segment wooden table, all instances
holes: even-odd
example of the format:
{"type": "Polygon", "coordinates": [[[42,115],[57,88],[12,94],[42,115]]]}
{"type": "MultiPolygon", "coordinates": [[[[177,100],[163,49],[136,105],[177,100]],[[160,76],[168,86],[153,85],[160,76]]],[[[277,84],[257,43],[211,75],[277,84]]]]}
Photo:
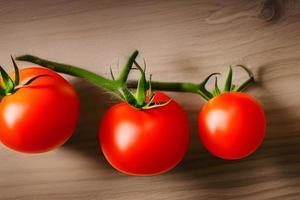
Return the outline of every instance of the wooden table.
{"type": "MultiPolygon", "coordinates": [[[[114,1],[79,0],[9,1],[1,0],[0,5],[0,61],[7,69],[11,69],[9,54],[18,55],[29,53],[54,60],[81,66],[108,77],[110,64],[116,73],[127,57],[134,49],[140,49],[141,57],[146,59],[149,73],[153,73],[153,80],[186,81],[199,82],[211,72],[226,72],[229,64],[243,63],[251,68],[257,80],[257,84],[249,89],[248,93],[256,97],[263,104],[267,118],[267,134],[262,147],[252,155],[244,159],[235,161],[226,161],[211,156],[202,146],[197,135],[197,114],[204,102],[198,95],[190,94],[168,93],[176,100],[182,104],[188,113],[191,129],[191,143],[188,154],[178,167],[166,174],[149,177],[135,177],[122,174],[114,170],[105,160],[99,149],[97,138],[98,122],[105,111],[116,102],[110,94],[80,79],[67,77],[77,90],[81,101],[81,119],[73,136],[63,147],[48,153],[36,155],[20,154],[0,145],[0,199],[37,200],[42,199],[85,200],[104,199],[115,200],[192,199],[300,199],[300,1],[277,1],[277,4],[268,3],[264,8],[261,1],[203,1],[199,0],[177,1],[144,1],[140,0],[114,1]],[[276,13],[272,19],[272,11],[276,13]]],[[[246,76],[241,70],[235,69],[235,82],[241,82],[246,76]]],[[[19,62],[21,67],[29,64],[19,62]]]]}

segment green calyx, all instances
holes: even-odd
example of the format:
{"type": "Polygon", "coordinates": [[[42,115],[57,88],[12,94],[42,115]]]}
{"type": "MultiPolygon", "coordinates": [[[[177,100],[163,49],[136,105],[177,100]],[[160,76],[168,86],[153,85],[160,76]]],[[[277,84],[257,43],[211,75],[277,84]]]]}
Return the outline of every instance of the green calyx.
{"type": "Polygon", "coordinates": [[[236,65],[236,66],[241,68],[246,71],[249,77],[248,79],[239,86],[232,84],[232,79],[233,75],[232,66],[229,66],[229,69],[224,87],[224,88],[222,91],[218,86],[218,82],[217,75],[220,75],[220,73],[214,73],[209,75],[200,85],[202,87],[201,91],[205,93],[207,100],[208,100],[225,92],[241,92],[247,88],[250,84],[254,83],[254,77],[252,73],[246,66],[239,64],[240,65],[236,65]],[[206,87],[205,87],[210,78],[212,77],[215,76],[214,88],[211,92],[206,89],[206,87]]]}
{"type": "Polygon", "coordinates": [[[2,66],[0,66],[0,73],[3,85],[0,86],[0,99],[4,98],[3,97],[14,93],[21,88],[28,85],[38,78],[44,76],[49,76],[47,75],[39,75],[34,77],[30,79],[25,83],[21,85],[20,84],[20,77],[19,68],[16,63],[12,56],[11,55],[11,59],[14,67],[15,76],[14,79],[8,75],[8,73],[4,70],[2,66]]]}
{"type": "Polygon", "coordinates": [[[141,76],[137,84],[136,91],[135,95],[134,96],[136,100],[135,107],[143,109],[149,109],[166,105],[172,100],[170,99],[169,101],[165,102],[154,102],[154,98],[155,94],[152,89],[151,82],[152,76],[150,73],[150,77],[148,82],[147,82],[145,73],[146,67],[145,60],[144,63],[144,69],[135,61],[134,63],[136,67],[137,68],[132,68],[139,70],[141,74],[141,76]]]}
{"type": "MultiPolygon", "coordinates": [[[[148,109],[152,108],[166,105],[168,102],[164,102],[154,103],[153,104],[154,94],[151,89],[151,77],[148,83],[146,77],[145,71],[146,69],[146,65],[144,61],[144,70],[136,61],[136,59],[138,55],[138,51],[135,51],[129,58],[126,64],[121,71],[117,79],[115,79],[115,77],[113,73],[111,67],[110,70],[111,77],[113,82],[112,85],[116,85],[112,88],[107,88],[113,91],[118,96],[123,100],[134,107],[140,109],[148,109]],[[130,90],[127,85],[127,82],[128,76],[131,70],[139,70],[141,75],[140,78],[137,83],[136,90],[134,91],[130,90]],[[148,91],[148,86],[150,86],[150,87],[148,91]]],[[[97,84],[101,85],[100,83],[97,84]]]]}
{"type": "Polygon", "coordinates": [[[143,68],[137,63],[135,59],[130,60],[129,58],[130,62],[130,65],[128,64],[124,67],[120,74],[118,79],[116,80],[115,79],[111,69],[111,78],[115,81],[119,81],[120,86],[118,88],[118,93],[116,93],[121,99],[125,101],[129,104],[136,108],[141,109],[149,109],[151,108],[163,106],[169,103],[171,101],[165,102],[153,102],[155,94],[153,92],[151,86],[151,74],[149,81],[147,81],[145,72],[146,68],[146,65],[144,61],[144,68],[143,68]],[[128,73],[132,70],[138,70],[141,74],[140,78],[137,82],[137,84],[135,88],[135,91],[130,90],[128,87],[126,81],[127,83],[128,73]],[[135,66],[132,65],[134,64],[135,66]]]}
{"type": "Polygon", "coordinates": [[[116,79],[110,69],[112,80],[99,75],[85,69],[67,64],[59,63],[51,61],[31,55],[25,55],[17,57],[18,60],[31,62],[58,72],[82,78],[113,92],[123,100],[135,107],[141,109],[147,109],[163,105],[168,102],[158,103],[153,103],[153,94],[151,90],[186,92],[194,93],[199,95],[206,100],[208,100],[224,92],[236,91],[241,92],[254,82],[253,74],[249,69],[242,65],[238,65],[236,66],[241,67],[248,73],[249,77],[246,81],[239,86],[232,85],[232,69],[230,65],[229,70],[223,91],[218,86],[218,81],[216,75],[221,75],[218,73],[214,73],[210,75],[198,84],[186,82],[157,82],[149,80],[149,81],[146,80],[145,69],[142,69],[136,61],[138,55],[138,51],[134,51],[121,71],[118,77],[116,79]],[[130,70],[139,70],[141,74],[139,81],[127,81],[130,70]],[[215,76],[215,87],[211,92],[205,87],[212,76],[215,76]],[[130,88],[136,89],[134,94],[130,89],[130,88]]]}

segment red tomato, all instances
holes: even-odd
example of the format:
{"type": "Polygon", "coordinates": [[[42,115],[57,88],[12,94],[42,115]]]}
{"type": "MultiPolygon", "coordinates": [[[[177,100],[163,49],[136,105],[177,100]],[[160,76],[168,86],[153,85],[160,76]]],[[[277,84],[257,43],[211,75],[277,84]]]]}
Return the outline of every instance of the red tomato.
{"type": "Polygon", "coordinates": [[[246,94],[238,92],[226,92],[215,97],[206,103],[199,114],[198,123],[199,121],[199,135],[205,147],[215,156],[225,159],[237,159],[245,157],[255,151],[261,144],[265,135],[266,123],[264,112],[259,103],[252,97],[246,94]]]}
{"type": "Polygon", "coordinates": [[[40,75],[51,75],[38,78],[28,85],[12,94],[4,97],[1,101],[0,106],[0,139],[2,143],[11,148],[18,151],[30,153],[36,153],[45,152],[55,148],[65,143],[72,134],[76,126],[79,115],[79,100],[77,95],[73,88],[66,80],[56,73],[46,68],[33,67],[20,70],[20,86],[33,77],[40,75]]]}
{"type": "MultiPolygon", "coordinates": [[[[133,107],[126,103],[120,103],[110,108],[104,116],[99,128],[99,141],[103,152],[106,158],[111,165],[118,170],[127,174],[138,175],[150,175],[163,173],[175,167],[183,158],[188,148],[189,142],[189,132],[188,121],[185,112],[173,99],[169,104],[161,107],[153,108],[146,110],[140,110],[133,107]]],[[[168,101],[170,98],[162,93],[156,92],[154,102],[168,101]]]]}

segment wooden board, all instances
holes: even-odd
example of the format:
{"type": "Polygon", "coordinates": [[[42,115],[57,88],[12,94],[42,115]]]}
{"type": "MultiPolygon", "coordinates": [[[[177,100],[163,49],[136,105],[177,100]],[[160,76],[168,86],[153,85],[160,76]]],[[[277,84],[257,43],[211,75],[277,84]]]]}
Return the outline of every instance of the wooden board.
{"type": "MultiPolygon", "coordinates": [[[[1,0],[0,5],[0,64],[11,70],[9,54],[18,55],[29,53],[50,59],[81,66],[108,77],[110,64],[116,73],[127,56],[135,49],[140,49],[141,57],[146,59],[149,73],[153,74],[153,80],[185,81],[198,82],[211,72],[227,72],[227,65],[241,63],[249,66],[254,73],[258,83],[247,91],[254,96],[264,105],[267,118],[267,135],[261,148],[252,155],[244,159],[236,161],[226,161],[213,157],[202,147],[197,135],[197,114],[204,101],[194,94],[168,93],[175,99],[182,104],[188,113],[191,129],[191,143],[189,151],[184,160],[173,170],[163,175],[148,177],[137,177],[121,174],[110,167],[99,150],[97,139],[98,122],[105,111],[116,102],[108,93],[80,79],[67,77],[77,90],[81,100],[81,118],[75,133],[69,142],[59,149],[45,154],[35,155],[19,154],[0,145],[0,200],[61,199],[65,200],[106,199],[114,200],[193,199],[300,199],[300,44],[300,1],[279,1],[278,17],[270,21],[261,16],[262,5],[261,1],[207,1],[202,0],[174,1],[156,1],[128,0],[124,1],[68,0],[49,0],[7,1],[1,0]]],[[[247,76],[236,68],[235,81],[240,82],[247,76]]],[[[28,63],[18,63],[22,66],[28,66],[28,63]]]]}

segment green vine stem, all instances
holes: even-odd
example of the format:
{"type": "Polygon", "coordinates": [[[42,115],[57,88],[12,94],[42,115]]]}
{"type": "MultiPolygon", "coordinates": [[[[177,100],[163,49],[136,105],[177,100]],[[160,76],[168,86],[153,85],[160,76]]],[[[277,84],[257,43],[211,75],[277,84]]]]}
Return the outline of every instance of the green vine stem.
{"type": "Polygon", "coordinates": [[[133,62],[139,53],[136,51],[129,57],[128,61],[123,69],[123,71],[121,72],[117,81],[108,79],[104,77],[90,71],[86,70],[82,68],[71,65],[59,63],[51,61],[34,56],[30,55],[26,55],[15,58],[18,60],[26,61],[37,64],[44,67],[54,70],[54,71],[74,76],[82,78],[88,80],[94,84],[102,86],[102,87],[112,91],[117,91],[119,87],[121,87],[122,83],[124,83],[124,79],[126,81],[129,72],[133,62]]]}
{"type": "MultiPolygon", "coordinates": [[[[124,88],[137,88],[138,81],[131,81],[126,83],[129,73],[132,68],[133,63],[136,63],[135,59],[138,55],[138,51],[134,51],[132,55],[129,58],[126,64],[119,75],[116,79],[111,80],[102,76],[82,68],[67,64],[60,63],[51,61],[31,55],[23,55],[16,58],[17,60],[31,62],[58,72],[83,78],[95,84],[119,94],[119,96],[125,95],[125,100],[127,95],[129,91],[125,90],[124,92],[124,88]]],[[[219,73],[214,73],[206,77],[204,81],[198,84],[191,83],[185,82],[151,82],[151,87],[155,90],[166,91],[187,92],[194,93],[199,95],[206,100],[213,98],[216,94],[220,94],[217,87],[213,92],[209,92],[206,88],[206,85],[210,78],[213,76],[219,75],[219,73]]],[[[249,77],[240,87],[231,87],[232,72],[230,66],[230,71],[227,79],[226,86],[223,92],[230,91],[242,91],[254,82],[253,75],[249,69],[242,65],[237,66],[241,67],[248,73],[249,77]]],[[[147,82],[147,88],[149,88],[149,82],[147,82]]]]}

